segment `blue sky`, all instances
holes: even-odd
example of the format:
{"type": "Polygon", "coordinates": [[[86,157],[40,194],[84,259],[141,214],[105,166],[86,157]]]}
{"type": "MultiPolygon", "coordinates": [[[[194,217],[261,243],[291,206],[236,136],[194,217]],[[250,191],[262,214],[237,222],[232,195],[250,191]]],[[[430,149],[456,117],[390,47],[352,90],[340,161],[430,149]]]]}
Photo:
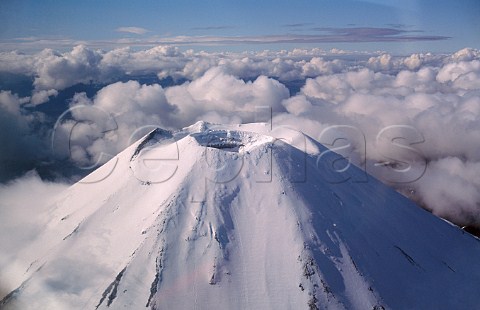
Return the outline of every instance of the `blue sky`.
{"type": "Polygon", "coordinates": [[[0,46],[2,50],[45,47],[62,48],[79,42],[110,49],[119,45],[144,46],[169,43],[187,48],[214,50],[247,50],[309,48],[340,48],[352,50],[383,50],[399,53],[407,53],[420,51],[451,52],[466,47],[480,48],[480,0],[443,1],[425,0],[382,1],[376,0],[362,1],[298,0],[294,1],[276,0],[266,0],[220,1],[216,0],[194,1],[179,0],[173,1],[85,0],[81,1],[23,0],[23,1],[0,1],[0,46]]]}

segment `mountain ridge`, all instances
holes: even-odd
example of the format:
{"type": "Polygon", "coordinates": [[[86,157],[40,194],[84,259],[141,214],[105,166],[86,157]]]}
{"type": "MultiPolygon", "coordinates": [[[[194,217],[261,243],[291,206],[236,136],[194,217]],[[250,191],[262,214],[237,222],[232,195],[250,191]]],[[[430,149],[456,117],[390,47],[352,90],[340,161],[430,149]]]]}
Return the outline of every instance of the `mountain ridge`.
{"type": "Polygon", "coordinates": [[[286,128],[271,131],[270,124],[217,125],[200,122],[177,132],[154,130],[61,195],[46,214],[46,230],[18,253],[19,261],[2,272],[10,282],[11,294],[0,297],[2,308],[110,308],[127,307],[161,309],[207,308],[221,309],[383,309],[475,307],[480,300],[474,288],[480,283],[480,271],[474,267],[480,255],[480,241],[418,207],[412,202],[370,176],[367,182],[354,182],[364,176],[364,172],[355,167],[349,168],[352,179],[336,184],[328,181],[336,176],[330,165],[339,156],[302,134],[286,128]]]}

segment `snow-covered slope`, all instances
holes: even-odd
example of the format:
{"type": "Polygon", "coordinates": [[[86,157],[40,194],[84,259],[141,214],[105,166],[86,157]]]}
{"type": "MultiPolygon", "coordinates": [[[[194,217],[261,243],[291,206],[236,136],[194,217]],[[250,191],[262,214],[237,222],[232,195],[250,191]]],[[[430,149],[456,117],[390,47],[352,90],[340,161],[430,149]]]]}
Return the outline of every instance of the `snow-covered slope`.
{"type": "Polygon", "coordinates": [[[330,167],[337,154],[327,152],[320,156],[326,149],[314,141],[288,128],[272,130],[265,124],[226,126],[198,123],[179,132],[155,130],[62,194],[42,220],[47,223],[44,232],[18,252],[14,261],[0,272],[3,284],[10,293],[0,297],[1,309],[143,309],[445,309],[473,309],[479,306],[480,268],[480,245],[479,240],[416,206],[398,193],[370,177],[364,183],[364,172],[354,167],[349,170],[351,180],[341,183],[330,182],[338,177],[330,167]]]}

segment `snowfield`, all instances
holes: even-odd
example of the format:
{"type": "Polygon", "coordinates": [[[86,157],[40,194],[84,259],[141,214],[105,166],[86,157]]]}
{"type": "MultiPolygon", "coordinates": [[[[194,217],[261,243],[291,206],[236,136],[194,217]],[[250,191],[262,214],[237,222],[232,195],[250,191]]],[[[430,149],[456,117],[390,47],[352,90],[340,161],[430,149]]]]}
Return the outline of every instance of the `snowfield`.
{"type": "Polygon", "coordinates": [[[45,223],[43,232],[29,243],[20,245],[8,264],[1,265],[0,274],[5,295],[0,297],[0,308],[5,309],[367,309],[476,309],[480,303],[480,267],[480,243],[478,239],[425,211],[398,193],[354,166],[341,173],[331,168],[338,163],[338,155],[299,132],[286,127],[271,129],[270,124],[218,125],[200,122],[177,132],[156,129],[60,195],[45,214],[38,215],[38,222],[45,223]]]}

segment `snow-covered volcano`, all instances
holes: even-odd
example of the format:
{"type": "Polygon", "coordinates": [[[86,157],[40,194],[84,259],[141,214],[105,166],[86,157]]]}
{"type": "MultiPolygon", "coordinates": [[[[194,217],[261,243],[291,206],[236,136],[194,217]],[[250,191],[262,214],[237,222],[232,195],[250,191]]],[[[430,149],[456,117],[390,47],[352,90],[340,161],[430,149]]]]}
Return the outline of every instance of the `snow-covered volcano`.
{"type": "Polygon", "coordinates": [[[13,309],[280,309],[474,309],[480,304],[480,267],[480,245],[479,240],[423,210],[401,195],[369,176],[366,182],[364,172],[352,166],[348,172],[352,177],[347,182],[331,182],[338,177],[330,166],[338,156],[304,135],[287,128],[272,130],[265,124],[226,126],[198,123],[181,131],[173,132],[157,129],[124,151],[61,195],[43,219],[47,223],[44,232],[15,255],[16,259],[0,273],[8,294],[0,297],[1,308],[13,309]]]}

